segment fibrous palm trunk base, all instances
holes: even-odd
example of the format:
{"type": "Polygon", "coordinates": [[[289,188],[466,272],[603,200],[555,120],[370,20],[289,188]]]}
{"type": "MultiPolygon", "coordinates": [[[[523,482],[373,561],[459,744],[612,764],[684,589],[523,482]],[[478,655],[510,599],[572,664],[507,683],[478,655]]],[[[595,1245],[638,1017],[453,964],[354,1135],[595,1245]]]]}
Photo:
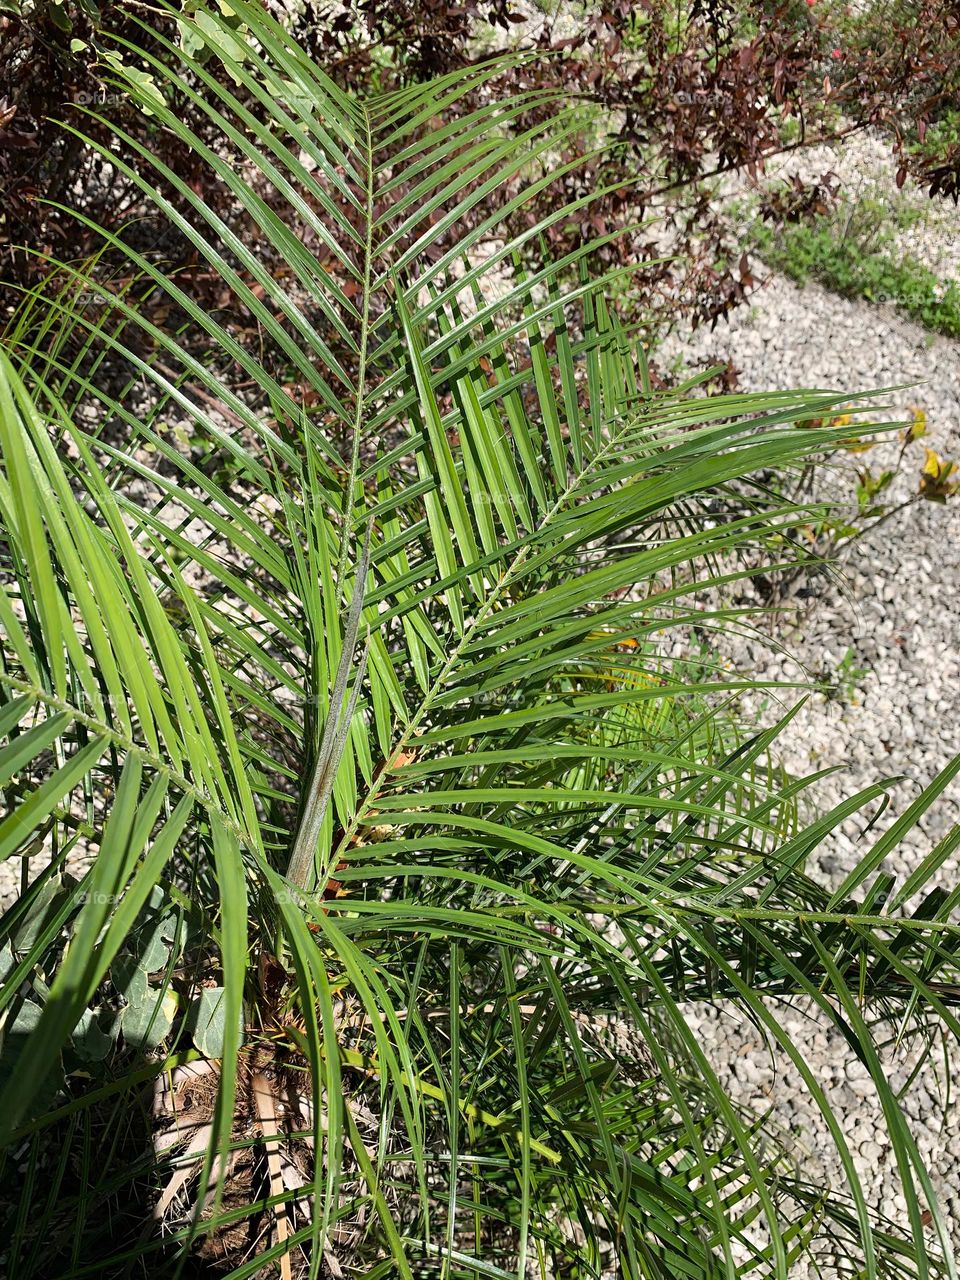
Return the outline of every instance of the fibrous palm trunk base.
{"type": "MultiPolygon", "coordinates": [[[[162,1228],[182,1228],[198,1218],[200,1233],[193,1254],[215,1271],[229,1271],[284,1240],[311,1220],[311,1203],[307,1190],[312,1182],[313,1144],[312,1106],[309,1079],[301,1064],[279,1061],[269,1048],[256,1046],[240,1054],[230,1152],[225,1169],[215,1160],[202,1206],[197,1205],[200,1176],[212,1134],[220,1077],[219,1062],[201,1059],[164,1074],[156,1083],[153,1103],[155,1152],[159,1158],[174,1162],[174,1169],[155,1206],[154,1217],[162,1228]],[[283,1195],[286,1201],[251,1214],[249,1205],[283,1195]],[[204,1230],[203,1221],[215,1212],[218,1225],[204,1230]],[[222,1176],[222,1193],[217,1203],[216,1186],[222,1176]]],[[[308,1269],[306,1257],[297,1249],[265,1265],[264,1274],[280,1275],[283,1280],[294,1280],[308,1269]]],[[[325,1253],[328,1274],[342,1274],[336,1257],[325,1253]]]]}

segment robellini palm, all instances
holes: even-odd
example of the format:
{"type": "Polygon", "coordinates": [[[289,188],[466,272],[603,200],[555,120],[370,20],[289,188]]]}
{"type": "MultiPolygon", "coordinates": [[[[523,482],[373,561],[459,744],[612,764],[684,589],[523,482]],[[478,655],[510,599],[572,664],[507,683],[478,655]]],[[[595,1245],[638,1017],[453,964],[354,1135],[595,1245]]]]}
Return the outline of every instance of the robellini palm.
{"type": "Polygon", "coordinates": [[[23,892],[2,920],[4,1176],[10,1275],[262,1274],[391,1277],[788,1277],[805,1261],[859,1277],[955,1275],[948,1231],[883,1062],[890,1037],[956,1033],[956,894],[930,885],[959,843],[951,833],[904,884],[884,873],[884,858],[950,785],[956,765],[875,830],[884,780],[819,817],[775,757],[795,710],[760,731],[741,728],[735,699],[759,686],[710,658],[668,661],[663,637],[721,630],[738,616],[730,585],[793,558],[808,511],[778,499],[768,480],[844,443],[831,392],[706,396],[696,381],[667,392],[651,387],[641,334],[623,331],[609,299],[630,277],[596,267],[603,238],[555,260],[544,246],[573,206],[522,221],[529,200],[579,161],[564,156],[578,124],[569,103],[527,125],[531,94],[500,101],[488,88],[509,57],[363,101],[345,94],[262,7],[234,1],[180,17],[180,40],[146,25],[143,45],[104,50],[104,77],[208,166],[240,216],[225,220],[130,132],[105,151],[229,295],[213,308],[131,235],[106,232],[96,260],[56,266],[8,326],[0,382],[3,550],[0,856],[24,861],[23,892]],[[724,1002],[752,1019],[820,1105],[845,1177],[833,1188],[809,1177],[789,1141],[727,1097],[687,1020],[703,1002],[724,1002]],[[797,1001],[838,1029],[875,1081],[910,1219],[901,1229],[867,1206],[838,1116],[777,1012],[797,1001]],[[833,893],[805,876],[805,859],[842,821],[862,812],[862,860],[833,893]],[[203,117],[220,139],[209,147],[189,123],[203,117]]]}

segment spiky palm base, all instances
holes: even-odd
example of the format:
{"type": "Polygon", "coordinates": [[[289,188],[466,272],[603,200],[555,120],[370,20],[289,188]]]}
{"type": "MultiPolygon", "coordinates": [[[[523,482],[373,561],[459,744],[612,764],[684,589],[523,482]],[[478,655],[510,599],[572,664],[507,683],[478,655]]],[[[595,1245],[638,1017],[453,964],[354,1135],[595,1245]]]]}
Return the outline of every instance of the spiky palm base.
{"type": "MultiPolygon", "coordinates": [[[[202,1058],[156,1077],[153,1113],[155,1121],[154,1146],[159,1161],[174,1158],[177,1167],[161,1192],[153,1214],[161,1230],[195,1221],[203,1233],[195,1254],[228,1273],[273,1244],[283,1244],[298,1218],[309,1214],[309,1201],[296,1199],[295,1192],[309,1185],[314,1126],[309,1095],[302,1094],[303,1070],[284,1064],[263,1047],[238,1054],[236,1096],[229,1154],[215,1168],[202,1205],[196,1204],[190,1193],[195,1184],[201,1183],[205,1158],[214,1130],[221,1064],[202,1058]],[[209,1229],[203,1221],[212,1214],[237,1218],[240,1209],[239,1220],[209,1229]],[[250,1206],[266,1198],[274,1200],[272,1208],[253,1218],[248,1216],[250,1206]]],[[[304,1273],[305,1261],[284,1253],[279,1267],[284,1280],[304,1273]]]]}

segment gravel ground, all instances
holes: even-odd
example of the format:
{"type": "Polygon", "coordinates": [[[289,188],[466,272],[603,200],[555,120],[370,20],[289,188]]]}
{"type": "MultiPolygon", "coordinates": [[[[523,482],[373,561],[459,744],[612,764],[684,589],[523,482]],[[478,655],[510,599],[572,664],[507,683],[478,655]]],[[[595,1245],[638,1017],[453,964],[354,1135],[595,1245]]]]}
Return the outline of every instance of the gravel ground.
{"type": "MultiPolygon", "coordinates": [[[[780,752],[788,769],[800,774],[836,764],[842,769],[815,790],[817,807],[826,808],[881,776],[903,775],[893,789],[889,822],[960,749],[960,635],[957,588],[960,583],[960,495],[945,506],[918,502],[849,550],[839,584],[823,581],[824,592],[799,623],[776,636],[791,656],[772,654],[761,641],[737,640],[728,651],[735,663],[767,679],[834,673],[845,656],[863,672],[839,699],[814,696],[803,708],[780,752]]],[[[732,359],[744,391],[828,386],[853,394],[872,388],[917,383],[890,396],[896,417],[908,418],[914,404],[926,411],[930,446],[945,457],[960,458],[960,344],[931,336],[887,307],[841,299],[814,285],[799,289],[783,278],[770,277],[751,305],[733,313],[730,326],[667,345],[666,357],[732,359]]],[[[778,1013],[825,1087],[853,1152],[870,1202],[905,1225],[907,1212],[879,1104],[864,1068],[852,1058],[840,1036],[804,1010],[788,1013],[778,1013]]],[[[737,1100],[773,1113],[814,1157],[815,1167],[836,1186],[845,1181],[820,1113],[796,1073],[773,1061],[755,1028],[717,1009],[695,1020],[718,1072],[737,1100]]],[[[906,1089],[904,1107],[946,1212],[955,1254],[960,1256],[960,1115],[954,1099],[960,1086],[960,1066],[937,1054],[927,1061],[906,1089]]],[[[884,869],[904,878],[960,816],[960,786],[956,785],[889,859],[884,869]]],[[[808,866],[811,874],[836,885],[864,850],[862,818],[848,821],[808,866]]],[[[942,208],[920,229],[910,228],[909,251],[935,265],[948,253],[933,231],[945,218],[942,208]]],[[[859,170],[846,155],[844,178],[870,178],[889,163],[884,149],[866,138],[859,149],[859,170]]],[[[897,1087],[906,1086],[917,1055],[905,1048],[887,1054],[889,1077],[897,1087]]],[[[894,497],[915,493],[923,450],[916,444],[917,459],[897,480],[894,497]]],[[[899,445],[892,442],[856,459],[876,471],[895,458],[899,445]]],[[[938,874],[940,883],[956,885],[959,864],[952,858],[938,874]]],[[[942,232],[956,246],[960,222],[951,207],[952,221],[942,232]]]]}

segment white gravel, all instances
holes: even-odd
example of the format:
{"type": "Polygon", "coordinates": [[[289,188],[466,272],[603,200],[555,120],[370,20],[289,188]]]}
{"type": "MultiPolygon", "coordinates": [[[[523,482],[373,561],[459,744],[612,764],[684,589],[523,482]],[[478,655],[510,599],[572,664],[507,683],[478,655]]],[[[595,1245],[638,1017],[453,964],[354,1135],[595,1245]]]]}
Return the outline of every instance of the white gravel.
{"type": "MultiPolygon", "coordinates": [[[[960,635],[957,587],[960,582],[960,498],[959,494],[945,506],[920,501],[861,541],[848,553],[840,586],[825,583],[825,592],[799,626],[776,636],[793,657],[774,654],[759,641],[736,641],[728,651],[738,665],[767,679],[831,672],[851,650],[854,667],[867,669],[844,700],[813,696],[780,746],[785,766],[799,775],[833,764],[843,767],[814,793],[821,810],[882,776],[904,775],[893,789],[890,822],[960,749],[960,635]]],[[[733,313],[730,325],[667,345],[667,357],[732,359],[744,391],[828,386],[853,394],[871,388],[917,383],[892,395],[895,416],[908,418],[914,404],[926,411],[930,446],[946,457],[960,458],[960,344],[931,336],[887,307],[843,300],[812,284],[800,290],[783,278],[771,276],[752,304],[733,313]]],[[[818,1018],[777,1011],[828,1092],[855,1156],[869,1201],[905,1225],[906,1211],[876,1093],[840,1037],[818,1018]]],[[[727,1010],[696,1014],[697,1027],[732,1097],[773,1113],[812,1153],[823,1176],[843,1187],[842,1170],[819,1112],[795,1072],[773,1061],[752,1025],[732,1021],[727,1010]]],[[[960,1116],[956,1105],[960,1068],[933,1055],[906,1090],[904,1107],[947,1214],[955,1254],[960,1255],[960,1116]]],[[[960,786],[955,785],[888,861],[885,869],[904,878],[960,815],[960,786]]],[[[836,885],[863,851],[863,818],[854,818],[819,851],[807,870],[836,885]]],[[[910,247],[932,265],[952,255],[960,238],[960,219],[949,206],[948,247],[930,231],[947,216],[941,205],[910,247]]],[[[860,174],[872,179],[888,160],[883,148],[867,139],[859,152],[860,174]]],[[[907,1049],[888,1053],[890,1080],[905,1086],[915,1058],[907,1049]]],[[[898,480],[895,495],[915,493],[924,450],[915,443],[916,460],[898,480]]],[[[894,442],[856,459],[875,469],[895,457],[898,446],[894,442]]],[[[959,863],[954,857],[939,872],[939,883],[954,886],[959,863]]]]}

